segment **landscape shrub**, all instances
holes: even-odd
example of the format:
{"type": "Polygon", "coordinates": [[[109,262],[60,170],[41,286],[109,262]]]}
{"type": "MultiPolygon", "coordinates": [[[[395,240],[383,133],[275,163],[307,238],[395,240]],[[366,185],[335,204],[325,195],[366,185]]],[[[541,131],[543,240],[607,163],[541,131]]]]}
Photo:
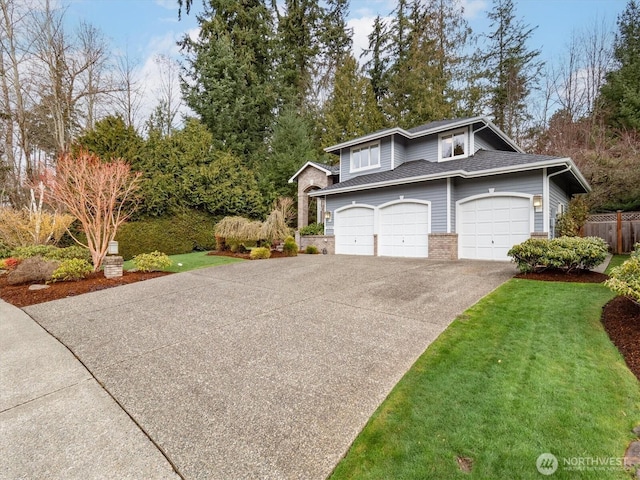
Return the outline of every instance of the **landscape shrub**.
{"type": "Polygon", "coordinates": [[[214,230],[215,236],[224,239],[224,246],[230,248],[235,245],[236,250],[239,244],[246,242],[256,242],[260,239],[262,226],[262,222],[252,220],[238,216],[227,216],[217,223],[214,230]]]}
{"type": "Polygon", "coordinates": [[[282,212],[278,209],[274,209],[270,214],[262,225],[260,232],[260,239],[272,243],[280,241],[290,235],[290,229],[286,224],[286,222],[282,212]]]}
{"type": "Polygon", "coordinates": [[[313,223],[304,227],[299,230],[300,235],[324,235],[324,224],[322,223],[313,223]]]}
{"type": "Polygon", "coordinates": [[[508,254],[517,265],[520,272],[525,273],[544,270],[550,268],[556,268],[569,272],[579,269],[590,269],[600,264],[606,257],[609,248],[604,240],[594,237],[581,238],[577,237],[561,237],[553,240],[541,239],[530,239],[511,248],[508,254]]]}
{"type": "Polygon", "coordinates": [[[53,272],[51,278],[51,282],[64,281],[77,281],[84,278],[93,271],[93,267],[88,260],[80,258],[71,258],[62,261],[58,267],[53,272]]]}
{"type": "Polygon", "coordinates": [[[3,243],[0,240],[0,259],[5,258],[7,258],[11,256],[11,249],[3,243]]]}
{"type": "Polygon", "coordinates": [[[53,273],[59,266],[61,262],[46,260],[42,257],[36,256],[25,259],[13,270],[7,275],[7,282],[11,285],[15,285],[30,282],[45,282],[51,280],[53,273]]]}
{"type": "Polygon", "coordinates": [[[14,269],[20,264],[21,260],[16,258],[11,257],[0,260],[0,269],[3,269],[10,270],[14,269]]]}
{"type": "Polygon", "coordinates": [[[319,252],[318,248],[314,245],[308,245],[305,250],[305,253],[308,254],[318,254],[319,252]]]}
{"type": "Polygon", "coordinates": [[[51,245],[31,245],[33,246],[17,247],[12,252],[12,257],[20,259],[33,258],[31,257],[40,256],[47,260],[54,260],[61,261],[71,259],[84,259],[88,261],[92,258],[88,249],[77,245],[61,248],[51,245]]]}
{"type": "Polygon", "coordinates": [[[292,236],[288,236],[285,240],[283,247],[283,253],[287,256],[297,256],[298,252],[298,246],[295,241],[295,240],[292,236]]]}
{"type": "Polygon", "coordinates": [[[132,260],[134,265],[137,270],[143,272],[162,271],[171,266],[173,261],[164,253],[157,251],[149,253],[145,253],[137,255],[132,260]]]}
{"type": "Polygon", "coordinates": [[[635,249],[630,258],[621,265],[612,269],[609,275],[610,277],[605,283],[612,291],[619,295],[625,296],[633,301],[640,306],[640,244],[636,244],[635,249]]]}
{"type": "Polygon", "coordinates": [[[270,258],[271,254],[270,250],[268,248],[264,247],[257,247],[252,249],[250,255],[250,259],[254,260],[257,259],[266,259],[270,258]]]}
{"type": "Polygon", "coordinates": [[[126,260],[130,259],[139,254],[152,251],[161,251],[169,255],[188,253],[195,251],[214,250],[216,245],[216,241],[214,233],[215,217],[202,212],[188,211],[169,217],[164,217],[142,220],[123,224],[119,229],[115,239],[119,242],[119,253],[126,260]]]}

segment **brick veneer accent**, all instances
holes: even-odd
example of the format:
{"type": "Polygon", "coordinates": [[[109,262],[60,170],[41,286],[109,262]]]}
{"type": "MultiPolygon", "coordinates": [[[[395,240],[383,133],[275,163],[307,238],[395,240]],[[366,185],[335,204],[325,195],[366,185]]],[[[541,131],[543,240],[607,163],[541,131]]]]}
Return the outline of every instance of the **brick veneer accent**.
{"type": "Polygon", "coordinates": [[[332,236],[316,235],[306,235],[301,237],[300,235],[298,243],[301,250],[304,250],[307,246],[312,245],[316,246],[321,253],[326,248],[328,254],[335,254],[335,237],[331,235],[332,236]]]}
{"type": "Polygon", "coordinates": [[[123,257],[119,256],[106,256],[103,261],[104,274],[106,278],[114,278],[123,276],[123,257]]]}
{"type": "Polygon", "coordinates": [[[433,233],[429,235],[429,249],[428,258],[436,260],[458,260],[458,234],[452,233],[433,233]]]}
{"type": "Polygon", "coordinates": [[[531,234],[531,238],[540,239],[548,239],[549,237],[548,233],[546,232],[532,232],[531,234]]]}

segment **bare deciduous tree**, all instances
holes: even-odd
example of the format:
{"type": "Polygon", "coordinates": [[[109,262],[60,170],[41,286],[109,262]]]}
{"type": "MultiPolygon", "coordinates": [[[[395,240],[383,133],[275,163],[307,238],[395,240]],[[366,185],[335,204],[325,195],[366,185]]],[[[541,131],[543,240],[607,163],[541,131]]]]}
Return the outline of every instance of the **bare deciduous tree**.
{"type": "Polygon", "coordinates": [[[133,196],[138,187],[141,174],[131,172],[130,167],[125,161],[120,159],[105,163],[99,157],[87,152],[81,152],[73,157],[66,153],[58,159],[55,176],[50,179],[53,200],[65,206],[70,213],[78,219],[87,238],[86,245],[74,237],[75,241],[90,250],[95,272],[99,269],[106,254],[109,242],[114,239],[118,229],[131,215],[136,207],[133,196]]]}

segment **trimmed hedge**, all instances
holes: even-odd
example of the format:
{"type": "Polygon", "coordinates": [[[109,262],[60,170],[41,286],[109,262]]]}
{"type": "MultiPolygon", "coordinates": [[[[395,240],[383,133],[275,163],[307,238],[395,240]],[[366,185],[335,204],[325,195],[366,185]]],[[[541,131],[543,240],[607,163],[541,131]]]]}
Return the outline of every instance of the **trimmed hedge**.
{"type": "Polygon", "coordinates": [[[324,235],[324,224],[322,223],[312,223],[300,229],[299,230],[300,235],[324,235]]]}
{"type": "Polygon", "coordinates": [[[116,236],[119,246],[120,255],[127,260],[145,252],[160,251],[168,255],[182,254],[197,251],[211,250],[215,249],[216,243],[214,232],[216,218],[206,213],[195,211],[191,211],[172,216],[149,219],[127,223],[121,226],[116,236]]]}
{"type": "Polygon", "coordinates": [[[555,268],[569,272],[579,269],[591,269],[604,261],[608,252],[608,246],[603,239],[595,237],[580,238],[576,237],[561,237],[552,240],[542,239],[530,239],[511,248],[508,253],[522,273],[540,271],[550,268],[555,268]]]}
{"type": "Polygon", "coordinates": [[[61,248],[51,245],[30,245],[32,246],[16,247],[11,253],[12,258],[25,259],[40,256],[47,260],[51,260],[62,261],[74,259],[80,259],[90,261],[91,257],[90,253],[88,249],[77,245],[61,248]]]}

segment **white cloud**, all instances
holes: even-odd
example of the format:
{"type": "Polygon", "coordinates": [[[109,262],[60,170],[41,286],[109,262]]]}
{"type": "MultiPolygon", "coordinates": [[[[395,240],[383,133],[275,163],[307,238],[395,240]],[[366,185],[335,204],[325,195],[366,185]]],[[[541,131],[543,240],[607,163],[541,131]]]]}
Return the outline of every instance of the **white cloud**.
{"type": "Polygon", "coordinates": [[[482,12],[487,9],[487,4],[486,0],[461,0],[461,4],[464,10],[464,17],[468,20],[472,19],[482,12]]]}
{"type": "Polygon", "coordinates": [[[353,18],[347,21],[347,26],[353,30],[353,45],[352,50],[354,55],[358,60],[363,50],[368,49],[369,42],[368,37],[372,31],[375,18],[374,16],[366,16],[359,18],[353,18]]]}
{"type": "Polygon", "coordinates": [[[156,5],[157,5],[168,10],[175,10],[177,11],[178,6],[176,1],[174,0],[155,0],[156,5]]]}

